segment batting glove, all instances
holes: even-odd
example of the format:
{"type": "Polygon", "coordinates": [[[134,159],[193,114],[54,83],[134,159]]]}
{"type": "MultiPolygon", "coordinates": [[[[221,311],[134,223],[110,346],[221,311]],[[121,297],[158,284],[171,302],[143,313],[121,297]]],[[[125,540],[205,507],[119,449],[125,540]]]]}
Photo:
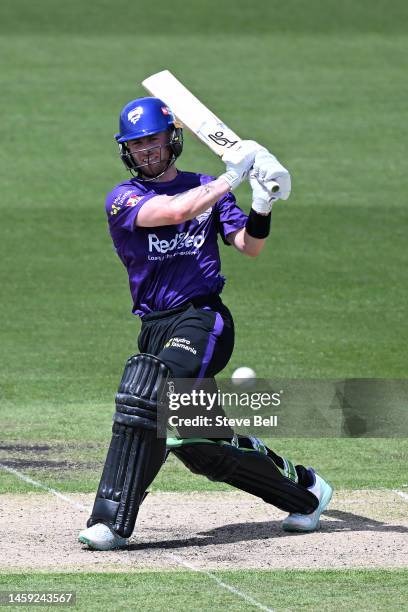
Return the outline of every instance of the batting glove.
{"type": "Polygon", "coordinates": [[[253,168],[253,174],[268,191],[272,191],[271,187],[275,181],[279,186],[279,191],[273,194],[274,199],[279,199],[288,200],[291,190],[291,178],[287,169],[279,163],[276,157],[264,148],[263,148],[256,153],[253,168]]]}
{"type": "Polygon", "coordinates": [[[254,163],[256,153],[262,149],[261,145],[252,140],[242,140],[239,147],[232,150],[228,150],[223,154],[222,159],[226,165],[226,172],[219,178],[224,178],[230,186],[231,190],[235,189],[247,176],[254,163]]]}
{"type": "Polygon", "coordinates": [[[252,189],[252,207],[258,214],[263,215],[268,215],[271,211],[273,203],[279,196],[279,192],[275,193],[271,193],[259,180],[255,175],[254,171],[251,171],[249,175],[249,182],[252,189]]]}

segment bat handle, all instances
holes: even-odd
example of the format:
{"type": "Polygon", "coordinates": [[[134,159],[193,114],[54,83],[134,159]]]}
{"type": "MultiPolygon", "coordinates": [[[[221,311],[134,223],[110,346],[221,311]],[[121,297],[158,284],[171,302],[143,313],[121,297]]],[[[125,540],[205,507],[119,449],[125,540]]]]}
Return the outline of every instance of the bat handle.
{"type": "MultiPolygon", "coordinates": [[[[269,190],[272,193],[277,193],[280,189],[280,187],[278,183],[274,181],[272,181],[268,184],[269,190]]],[[[262,183],[258,178],[258,183],[259,181],[262,185],[262,183]]]]}
{"type": "MultiPolygon", "coordinates": [[[[280,189],[280,188],[279,184],[275,181],[269,181],[268,184],[268,190],[272,193],[277,193],[280,189]]],[[[250,174],[251,177],[255,177],[255,175],[253,173],[253,169],[251,169],[250,174]]],[[[263,185],[263,182],[258,178],[257,177],[258,182],[262,185],[263,185]]]]}

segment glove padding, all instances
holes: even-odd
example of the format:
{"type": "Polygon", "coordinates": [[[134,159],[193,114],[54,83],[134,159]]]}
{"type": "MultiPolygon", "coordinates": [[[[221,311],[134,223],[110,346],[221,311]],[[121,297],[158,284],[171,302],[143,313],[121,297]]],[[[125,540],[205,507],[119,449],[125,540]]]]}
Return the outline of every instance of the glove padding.
{"type": "Polygon", "coordinates": [[[253,170],[249,173],[249,182],[252,189],[252,207],[258,214],[263,215],[268,215],[271,211],[273,203],[278,197],[279,192],[272,193],[261,183],[260,183],[253,170]]]}
{"type": "Polygon", "coordinates": [[[240,144],[239,148],[228,150],[223,154],[222,159],[226,165],[226,172],[220,176],[230,184],[231,189],[235,189],[247,176],[254,163],[256,153],[264,149],[257,142],[249,140],[242,140],[240,144]]]}
{"type": "Polygon", "coordinates": [[[277,158],[266,149],[263,148],[256,152],[252,173],[254,178],[257,178],[266,190],[270,192],[274,182],[279,185],[279,191],[273,193],[273,201],[279,199],[288,200],[291,190],[291,178],[287,169],[281,165],[277,158]]]}

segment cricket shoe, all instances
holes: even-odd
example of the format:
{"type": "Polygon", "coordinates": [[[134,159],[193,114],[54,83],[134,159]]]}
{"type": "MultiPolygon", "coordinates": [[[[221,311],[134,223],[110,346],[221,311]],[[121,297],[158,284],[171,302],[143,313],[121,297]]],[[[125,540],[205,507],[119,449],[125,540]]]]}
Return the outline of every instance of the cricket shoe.
{"type": "Polygon", "coordinates": [[[123,547],[128,544],[128,540],[120,536],[113,531],[106,525],[102,523],[97,523],[92,526],[80,532],[78,540],[82,543],[87,545],[91,548],[96,550],[105,551],[111,550],[123,547]]]}
{"type": "Polygon", "coordinates": [[[326,482],[313,470],[309,469],[314,479],[314,484],[307,489],[314,494],[319,499],[319,504],[315,511],[310,514],[291,513],[282,521],[282,527],[285,531],[310,532],[319,529],[320,525],[320,516],[324,511],[328,505],[331,499],[333,491],[332,487],[326,482]]]}

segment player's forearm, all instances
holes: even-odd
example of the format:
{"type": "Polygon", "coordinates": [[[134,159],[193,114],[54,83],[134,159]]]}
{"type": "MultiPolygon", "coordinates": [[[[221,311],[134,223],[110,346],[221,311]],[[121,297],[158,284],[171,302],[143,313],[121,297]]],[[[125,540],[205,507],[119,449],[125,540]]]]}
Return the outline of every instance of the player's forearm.
{"type": "Polygon", "coordinates": [[[244,253],[251,257],[255,257],[259,255],[263,249],[265,244],[266,239],[261,239],[255,238],[249,234],[245,229],[243,235],[243,239],[244,253]]]}
{"type": "Polygon", "coordinates": [[[135,224],[142,227],[154,227],[170,225],[177,225],[194,218],[216,203],[219,199],[229,191],[230,185],[221,177],[209,183],[173,196],[163,195],[156,196],[147,202],[140,210],[136,219],[135,224]]]}
{"type": "Polygon", "coordinates": [[[265,238],[262,239],[251,236],[246,229],[247,228],[243,228],[237,232],[230,237],[229,240],[235,247],[240,252],[251,257],[255,257],[259,255],[263,249],[265,244],[265,238]]]}
{"type": "Polygon", "coordinates": [[[177,223],[182,223],[191,220],[206,210],[213,205],[230,190],[230,185],[221,177],[220,177],[211,182],[173,196],[169,205],[170,205],[177,219],[177,223]]]}

